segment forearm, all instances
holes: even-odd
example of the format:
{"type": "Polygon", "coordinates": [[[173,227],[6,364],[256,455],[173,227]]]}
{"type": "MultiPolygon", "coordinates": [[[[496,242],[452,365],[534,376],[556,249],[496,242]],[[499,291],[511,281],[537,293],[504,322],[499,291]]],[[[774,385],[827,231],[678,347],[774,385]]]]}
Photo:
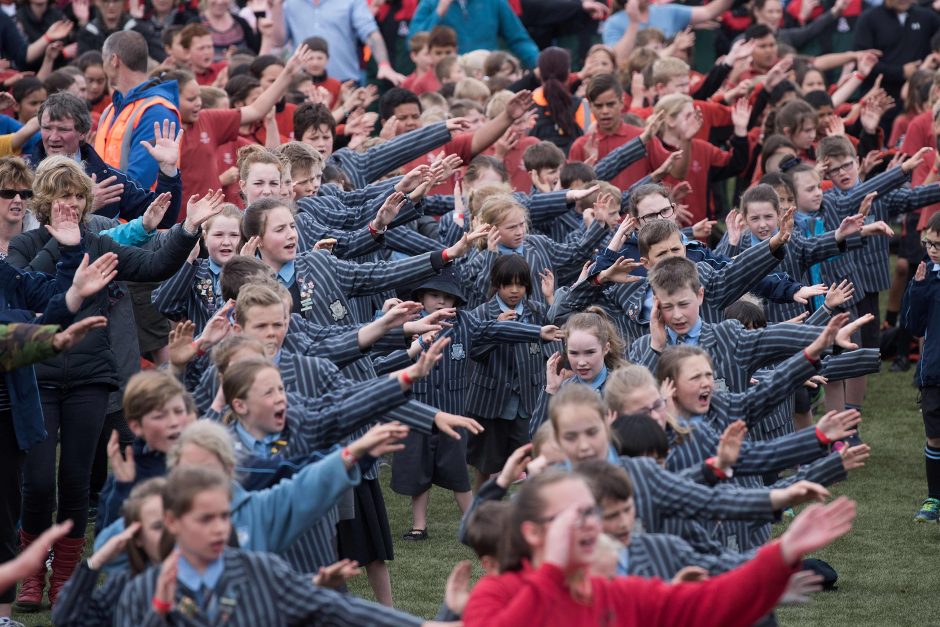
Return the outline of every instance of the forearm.
{"type": "Polygon", "coordinates": [[[505,111],[487,122],[474,133],[471,144],[471,149],[473,156],[478,155],[496,142],[509,127],[513,121],[509,116],[505,111]]]}
{"type": "Polygon", "coordinates": [[[623,65],[627,63],[635,47],[636,39],[639,28],[638,24],[631,20],[623,35],[613,46],[616,61],[618,65],[623,65]]]}
{"type": "Polygon", "coordinates": [[[380,32],[376,30],[368,36],[367,41],[376,62],[380,66],[389,64],[389,55],[384,40],[381,36],[380,32]]]}

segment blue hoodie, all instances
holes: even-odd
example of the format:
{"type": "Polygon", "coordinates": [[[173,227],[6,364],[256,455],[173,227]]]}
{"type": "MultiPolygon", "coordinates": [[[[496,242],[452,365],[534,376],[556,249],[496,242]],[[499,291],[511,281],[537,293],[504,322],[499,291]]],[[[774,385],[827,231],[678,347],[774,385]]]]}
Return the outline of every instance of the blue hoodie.
{"type": "MultiPolygon", "coordinates": [[[[133,129],[129,145],[132,153],[128,156],[126,174],[146,189],[151,189],[157,180],[158,165],[145,148],[140,145],[141,141],[154,142],[154,123],[169,120],[175,122],[178,131],[181,127],[181,122],[178,114],[162,105],[154,105],[146,110],[137,126],[133,129]]],[[[149,80],[131,89],[126,95],[116,91],[111,96],[115,120],[127,104],[154,96],[162,96],[179,108],[179,89],[176,80],[159,83],[149,80]]],[[[98,132],[105,132],[108,130],[99,128],[98,132]]]]}

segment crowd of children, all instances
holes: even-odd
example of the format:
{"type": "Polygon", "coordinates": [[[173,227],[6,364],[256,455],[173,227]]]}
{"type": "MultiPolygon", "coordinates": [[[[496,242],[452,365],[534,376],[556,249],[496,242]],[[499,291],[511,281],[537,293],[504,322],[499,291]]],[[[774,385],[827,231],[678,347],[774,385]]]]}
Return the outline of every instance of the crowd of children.
{"type": "Polygon", "coordinates": [[[879,4],[712,0],[703,7],[640,0],[572,3],[510,0],[332,1],[302,8],[298,0],[24,1],[0,4],[0,465],[0,627],[49,607],[55,625],[642,625],[774,625],[776,604],[798,602],[835,583],[839,569],[810,555],[851,530],[856,504],[827,492],[878,451],[878,442],[862,441],[867,380],[887,358],[896,372],[915,368],[926,435],[927,495],[914,521],[940,521],[940,379],[936,341],[940,302],[940,19],[907,0],[879,4]],[[396,610],[389,567],[398,538],[423,548],[462,541],[476,553],[486,576],[471,586],[471,564],[454,565],[440,613],[431,621],[396,610]],[[350,43],[321,29],[341,9],[363,43],[361,82],[346,79],[350,43]],[[453,493],[459,537],[449,539],[429,516],[429,499],[442,489],[453,493]],[[410,527],[393,529],[387,512],[389,498],[410,502],[410,527]],[[712,59],[690,30],[718,20],[712,59]],[[365,575],[377,603],[349,594],[347,580],[365,575]],[[771,524],[787,513],[787,530],[772,540],[771,524]],[[875,11],[902,30],[880,29],[875,11]]]}

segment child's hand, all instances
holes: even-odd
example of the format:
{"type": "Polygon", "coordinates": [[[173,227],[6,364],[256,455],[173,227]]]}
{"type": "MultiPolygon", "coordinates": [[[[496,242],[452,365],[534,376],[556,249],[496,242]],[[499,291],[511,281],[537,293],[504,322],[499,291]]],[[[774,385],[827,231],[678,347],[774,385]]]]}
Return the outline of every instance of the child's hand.
{"type": "Polygon", "coordinates": [[[555,284],[554,275],[551,269],[545,267],[539,274],[541,292],[550,306],[554,300],[555,284]]]}
{"type": "Polygon", "coordinates": [[[846,472],[863,467],[866,460],[870,457],[871,451],[870,445],[865,444],[851,447],[844,447],[840,452],[842,459],[843,468],[846,472]]]}
{"type": "Polygon", "coordinates": [[[716,455],[716,460],[719,468],[726,472],[732,468],[738,459],[743,441],[747,433],[747,427],[743,420],[737,420],[729,425],[721,435],[716,455]]]}
{"type": "Polygon", "coordinates": [[[854,296],[854,286],[849,280],[844,279],[837,286],[834,282],[830,287],[824,302],[827,307],[832,310],[841,306],[848,301],[854,296]]]}
{"type": "Polygon", "coordinates": [[[498,315],[497,320],[500,321],[512,321],[516,319],[517,315],[515,311],[505,311],[507,312],[502,312],[498,315]]]}
{"type": "Polygon", "coordinates": [[[729,243],[733,246],[738,246],[745,225],[743,215],[736,209],[732,209],[727,216],[726,221],[726,231],[729,243]]]}
{"type": "Polygon", "coordinates": [[[919,263],[919,264],[915,273],[913,280],[917,282],[923,282],[926,278],[927,264],[923,261],[919,263]]]}
{"type": "Polygon", "coordinates": [[[828,379],[821,375],[814,375],[807,380],[803,383],[804,387],[811,389],[818,389],[819,386],[828,384],[828,379]]]}
{"type": "Polygon", "coordinates": [[[906,160],[901,164],[901,168],[904,173],[909,173],[925,162],[933,148],[929,147],[923,147],[916,152],[913,156],[906,160]]]}
{"type": "Polygon", "coordinates": [[[463,428],[469,431],[471,434],[476,435],[483,432],[483,428],[476,420],[462,416],[439,411],[435,416],[434,423],[441,432],[456,440],[460,440],[462,436],[455,430],[458,428],[463,428]]]}
{"type": "Polygon", "coordinates": [[[659,308],[659,300],[654,296],[650,314],[649,328],[650,334],[650,348],[655,352],[660,353],[666,349],[668,337],[663,317],[659,308]]]}
{"type": "Polygon", "coordinates": [[[424,351],[419,355],[417,360],[414,364],[394,375],[398,378],[402,390],[407,391],[411,389],[413,382],[417,381],[426,377],[437,363],[443,356],[443,351],[446,346],[450,344],[450,338],[440,338],[434,342],[424,351]]]}
{"type": "Polygon", "coordinates": [[[512,451],[496,479],[496,484],[505,490],[509,488],[521,475],[526,469],[527,464],[532,461],[531,450],[532,452],[532,444],[528,443],[512,451]]]}
{"type": "MultiPolygon", "coordinates": [[[[409,301],[399,301],[389,309],[385,313],[379,320],[383,323],[386,332],[399,327],[403,327],[408,321],[413,321],[416,315],[421,311],[422,307],[420,303],[409,301]]],[[[423,333],[430,330],[440,330],[440,327],[436,325],[431,325],[431,328],[423,328],[419,330],[413,329],[411,333],[406,332],[406,336],[423,333]]]]}
{"type": "Polygon", "coordinates": [[[127,545],[141,528],[141,521],[135,521],[118,534],[111,537],[91,556],[87,560],[87,564],[90,570],[100,570],[101,567],[109,563],[116,557],[125,550],[127,545]]]}
{"type": "Polygon", "coordinates": [[[839,227],[835,231],[834,235],[837,242],[842,242],[848,237],[856,233],[860,233],[865,225],[864,223],[865,217],[861,213],[845,217],[842,221],[839,227]]]}
{"type": "Polygon", "coordinates": [[[862,326],[869,323],[874,320],[873,314],[866,314],[847,324],[838,330],[834,342],[844,349],[849,350],[854,350],[859,347],[851,340],[851,335],[862,326]]]}
{"type": "Polygon", "coordinates": [[[249,238],[242,247],[239,253],[242,256],[255,257],[260,244],[260,236],[255,235],[249,238]]]}
{"type": "Polygon", "coordinates": [[[178,569],[178,562],[180,553],[178,548],[173,550],[162,563],[155,590],[154,598],[170,606],[174,604],[177,581],[178,569]]]}
{"type": "Polygon", "coordinates": [[[448,259],[453,260],[465,255],[470,251],[471,245],[475,242],[488,237],[491,231],[495,230],[491,225],[485,224],[481,224],[468,233],[464,234],[461,240],[446,250],[448,259]]]}
{"type": "Polygon", "coordinates": [[[117,430],[113,430],[107,445],[107,452],[112,472],[116,481],[124,483],[132,483],[136,477],[136,467],[134,459],[133,450],[131,445],[126,446],[122,454],[117,430]]]}
{"type": "Polygon", "coordinates": [[[194,345],[193,338],[194,338],[195,326],[193,322],[186,320],[179,323],[170,329],[168,341],[169,358],[170,364],[176,368],[183,368],[197,355],[197,349],[194,345]]]}
{"type": "Polygon", "coordinates": [[[548,325],[541,327],[540,335],[542,340],[547,342],[565,339],[564,338],[564,332],[558,327],[554,325],[548,325]]]}
{"type": "Polygon", "coordinates": [[[599,273],[598,277],[599,283],[631,283],[641,281],[645,278],[633,274],[634,270],[643,265],[630,259],[626,259],[621,256],[613,265],[599,273]]]}
{"type": "Polygon", "coordinates": [[[875,235],[881,235],[889,237],[895,235],[893,230],[885,221],[877,221],[872,223],[864,225],[861,230],[862,236],[867,237],[875,235]]]}
{"type": "Polygon", "coordinates": [[[831,411],[826,413],[816,424],[816,428],[823,433],[828,440],[832,442],[846,439],[856,433],[855,427],[861,422],[860,413],[856,410],[855,409],[840,411],[831,411]]]}
{"type": "Polygon", "coordinates": [[[798,324],[803,323],[809,315],[809,312],[805,311],[798,315],[793,318],[783,321],[787,323],[798,324]]]}
{"type": "Polygon", "coordinates": [[[718,222],[705,219],[696,223],[692,226],[693,236],[697,239],[704,239],[710,236],[714,225],[718,222]]]}
{"type": "Polygon", "coordinates": [[[805,286],[801,287],[793,296],[793,300],[798,303],[803,305],[808,304],[810,298],[822,295],[826,293],[828,288],[823,284],[816,284],[818,285],[805,286]]]}
{"type": "MultiPolygon", "coordinates": [[[[407,436],[409,429],[406,425],[396,422],[374,425],[362,437],[351,443],[348,447],[349,451],[357,461],[367,454],[376,459],[387,453],[403,450],[405,445],[398,443],[407,436]]],[[[356,463],[345,461],[348,469],[356,463]]]]}
{"type": "Polygon", "coordinates": [[[468,560],[462,560],[456,564],[448,577],[445,588],[445,603],[448,609],[458,616],[462,615],[470,596],[471,590],[471,585],[472,563],[468,560]]]}
{"type": "Polygon", "coordinates": [[[823,577],[813,571],[807,570],[801,570],[790,577],[786,590],[778,603],[784,605],[793,605],[805,603],[809,601],[809,594],[821,591],[822,587],[823,577]]]}
{"type": "Polygon", "coordinates": [[[875,191],[871,192],[865,196],[860,205],[858,213],[866,218],[870,211],[872,205],[879,193],[875,191]]]}
{"type": "Polygon", "coordinates": [[[670,583],[674,585],[681,583],[688,583],[703,582],[709,580],[709,574],[707,570],[701,567],[695,566],[688,566],[682,568],[672,579],[670,583]]]}
{"type": "Polygon", "coordinates": [[[562,353],[556,352],[546,361],[546,382],[545,391],[549,394],[553,394],[557,392],[563,382],[574,375],[573,371],[561,367],[562,361],[562,353]]]}
{"type": "Polygon", "coordinates": [[[314,585],[321,587],[335,589],[340,589],[350,579],[362,573],[356,561],[348,559],[343,559],[328,566],[321,567],[318,572],[313,578],[314,585]]]}
{"type": "Polygon", "coordinates": [[[792,234],[794,223],[794,216],[796,209],[794,206],[786,210],[781,218],[778,231],[770,240],[770,247],[771,251],[776,251],[787,242],[792,234]]]}
{"type": "Polygon", "coordinates": [[[384,233],[388,226],[396,217],[405,204],[405,195],[400,192],[393,192],[384,202],[378,211],[375,218],[371,223],[372,229],[379,233],[384,233]]]}
{"type": "Polygon", "coordinates": [[[170,204],[172,195],[169,193],[162,193],[155,198],[143,215],[143,228],[149,233],[154,231],[158,226],[170,204]]]}

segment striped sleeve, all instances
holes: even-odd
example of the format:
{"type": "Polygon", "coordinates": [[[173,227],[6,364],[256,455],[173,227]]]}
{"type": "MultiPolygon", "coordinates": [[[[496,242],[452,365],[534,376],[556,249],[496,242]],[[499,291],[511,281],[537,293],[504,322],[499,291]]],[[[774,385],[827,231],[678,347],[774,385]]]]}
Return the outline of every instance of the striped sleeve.
{"type": "Polygon", "coordinates": [[[647,150],[646,146],[638,136],[620,146],[607,155],[596,163],[594,170],[598,180],[610,181],[614,178],[622,171],[630,165],[646,156],[647,150]]]}

